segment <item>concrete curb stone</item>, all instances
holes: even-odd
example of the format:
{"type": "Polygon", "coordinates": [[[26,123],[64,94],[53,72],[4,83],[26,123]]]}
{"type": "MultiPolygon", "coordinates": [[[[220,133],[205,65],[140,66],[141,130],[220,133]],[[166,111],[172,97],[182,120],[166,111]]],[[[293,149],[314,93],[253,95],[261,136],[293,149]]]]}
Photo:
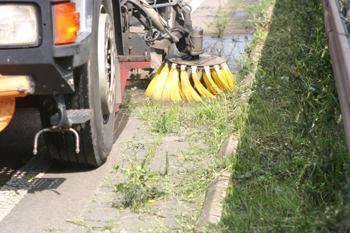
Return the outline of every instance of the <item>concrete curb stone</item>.
{"type": "MultiPolygon", "coordinates": [[[[205,198],[202,209],[197,226],[200,228],[208,226],[208,225],[218,223],[221,219],[223,208],[223,202],[226,196],[226,191],[230,181],[231,173],[226,172],[218,176],[209,186],[205,198]]],[[[222,144],[220,152],[218,156],[220,158],[226,158],[232,154],[236,154],[238,143],[238,141],[229,136],[222,144]]]]}
{"type": "Polygon", "coordinates": [[[238,141],[233,139],[230,135],[229,137],[226,138],[226,139],[223,143],[221,147],[221,149],[219,153],[218,158],[225,158],[229,155],[232,154],[236,154],[238,145],[238,141]]]}

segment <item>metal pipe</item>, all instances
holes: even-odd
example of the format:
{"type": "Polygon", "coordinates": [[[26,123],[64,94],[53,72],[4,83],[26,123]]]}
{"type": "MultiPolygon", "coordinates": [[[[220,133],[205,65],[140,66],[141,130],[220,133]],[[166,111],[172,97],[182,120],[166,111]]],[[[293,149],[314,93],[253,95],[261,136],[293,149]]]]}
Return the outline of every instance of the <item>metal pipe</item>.
{"type": "MultiPolygon", "coordinates": [[[[173,39],[169,36],[167,36],[159,40],[155,41],[153,45],[150,46],[153,48],[160,49],[164,49],[168,47],[172,44],[173,44],[173,39]]],[[[172,33],[177,39],[178,40],[179,40],[184,36],[178,31],[173,31],[172,33]]]]}
{"type": "Polygon", "coordinates": [[[36,134],[34,140],[34,145],[33,154],[36,155],[37,153],[37,151],[38,139],[41,134],[45,132],[50,132],[50,128],[47,128],[43,129],[36,134]]]}
{"type": "Polygon", "coordinates": [[[178,42],[178,38],[171,33],[170,31],[166,21],[159,15],[157,11],[156,11],[144,0],[140,0],[143,6],[145,11],[147,11],[151,18],[153,23],[154,27],[163,32],[164,32],[169,35],[172,39],[174,43],[176,43],[178,42]]]}
{"type": "Polygon", "coordinates": [[[75,151],[78,155],[80,152],[80,140],[79,135],[75,129],[71,128],[70,128],[67,130],[71,132],[75,135],[76,139],[76,151],[75,151]]]}
{"type": "Polygon", "coordinates": [[[350,92],[349,88],[350,80],[350,49],[348,41],[346,36],[348,33],[345,26],[340,18],[338,5],[333,1],[322,0],[324,18],[329,47],[330,55],[331,55],[333,71],[336,83],[337,91],[341,109],[342,116],[345,132],[348,149],[349,156],[350,158],[350,92]]]}
{"type": "Polygon", "coordinates": [[[141,2],[141,6],[142,6],[144,11],[147,12],[151,19],[154,27],[161,31],[164,31],[164,28],[167,27],[167,24],[165,20],[145,1],[144,0],[140,0],[141,2]]]}
{"type": "Polygon", "coordinates": [[[328,10],[331,17],[331,26],[333,31],[337,34],[334,38],[336,49],[338,53],[339,58],[339,62],[340,62],[343,75],[343,79],[346,89],[347,97],[349,101],[350,99],[350,62],[349,64],[350,58],[350,52],[347,35],[348,33],[345,29],[346,27],[344,22],[340,19],[340,16],[339,11],[340,13],[339,7],[336,2],[338,1],[328,1],[328,10]]]}
{"type": "Polygon", "coordinates": [[[178,5],[178,2],[174,2],[172,3],[166,3],[153,5],[149,5],[153,8],[162,8],[174,6],[178,5]]]}
{"type": "Polygon", "coordinates": [[[76,140],[76,147],[75,151],[78,155],[80,152],[80,139],[79,135],[76,130],[72,128],[59,130],[58,131],[52,128],[47,128],[43,129],[36,134],[34,140],[34,145],[33,154],[36,155],[37,153],[38,140],[41,134],[45,132],[55,133],[59,132],[68,131],[72,132],[75,136],[76,140]]]}

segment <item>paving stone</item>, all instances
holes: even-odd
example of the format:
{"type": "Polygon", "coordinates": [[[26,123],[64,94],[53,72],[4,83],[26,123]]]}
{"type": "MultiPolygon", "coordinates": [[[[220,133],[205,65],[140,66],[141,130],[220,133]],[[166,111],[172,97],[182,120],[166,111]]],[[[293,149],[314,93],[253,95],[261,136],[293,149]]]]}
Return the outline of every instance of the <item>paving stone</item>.
{"type": "Polygon", "coordinates": [[[83,228],[75,227],[77,228],[75,228],[70,232],[73,233],[86,233],[87,231],[87,229],[83,228]]]}

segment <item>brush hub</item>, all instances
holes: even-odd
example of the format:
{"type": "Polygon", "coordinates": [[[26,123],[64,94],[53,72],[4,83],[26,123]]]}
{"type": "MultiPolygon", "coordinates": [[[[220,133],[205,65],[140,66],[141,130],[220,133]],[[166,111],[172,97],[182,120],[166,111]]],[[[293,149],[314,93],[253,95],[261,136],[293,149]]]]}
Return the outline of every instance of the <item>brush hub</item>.
{"type": "Polygon", "coordinates": [[[186,54],[181,53],[179,54],[171,54],[165,57],[166,62],[173,64],[174,63],[180,65],[193,66],[197,66],[197,69],[202,69],[206,66],[213,67],[213,66],[222,64],[226,62],[227,61],[223,58],[207,54],[203,54],[196,57],[199,59],[193,60],[193,57],[186,54]]]}

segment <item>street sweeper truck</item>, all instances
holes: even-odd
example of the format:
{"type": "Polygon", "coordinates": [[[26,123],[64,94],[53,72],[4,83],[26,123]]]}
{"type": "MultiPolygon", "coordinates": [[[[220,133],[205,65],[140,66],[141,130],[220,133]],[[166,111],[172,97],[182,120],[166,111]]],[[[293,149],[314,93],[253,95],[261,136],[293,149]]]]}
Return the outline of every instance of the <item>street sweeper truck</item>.
{"type": "Polygon", "coordinates": [[[40,111],[42,130],[37,133],[34,139],[34,154],[37,154],[37,139],[43,134],[48,152],[54,161],[68,166],[97,167],[105,162],[113,144],[113,135],[116,112],[121,101],[129,70],[133,68],[147,69],[159,67],[145,94],[157,99],[176,101],[183,100],[200,101],[204,98],[213,96],[227,90],[232,90],[234,83],[232,76],[223,58],[202,54],[203,29],[191,25],[191,7],[182,0],[8,0],[0,2],[0,132],[7,127],[13,117],[16,106],[36,106],[40,111]]]}

